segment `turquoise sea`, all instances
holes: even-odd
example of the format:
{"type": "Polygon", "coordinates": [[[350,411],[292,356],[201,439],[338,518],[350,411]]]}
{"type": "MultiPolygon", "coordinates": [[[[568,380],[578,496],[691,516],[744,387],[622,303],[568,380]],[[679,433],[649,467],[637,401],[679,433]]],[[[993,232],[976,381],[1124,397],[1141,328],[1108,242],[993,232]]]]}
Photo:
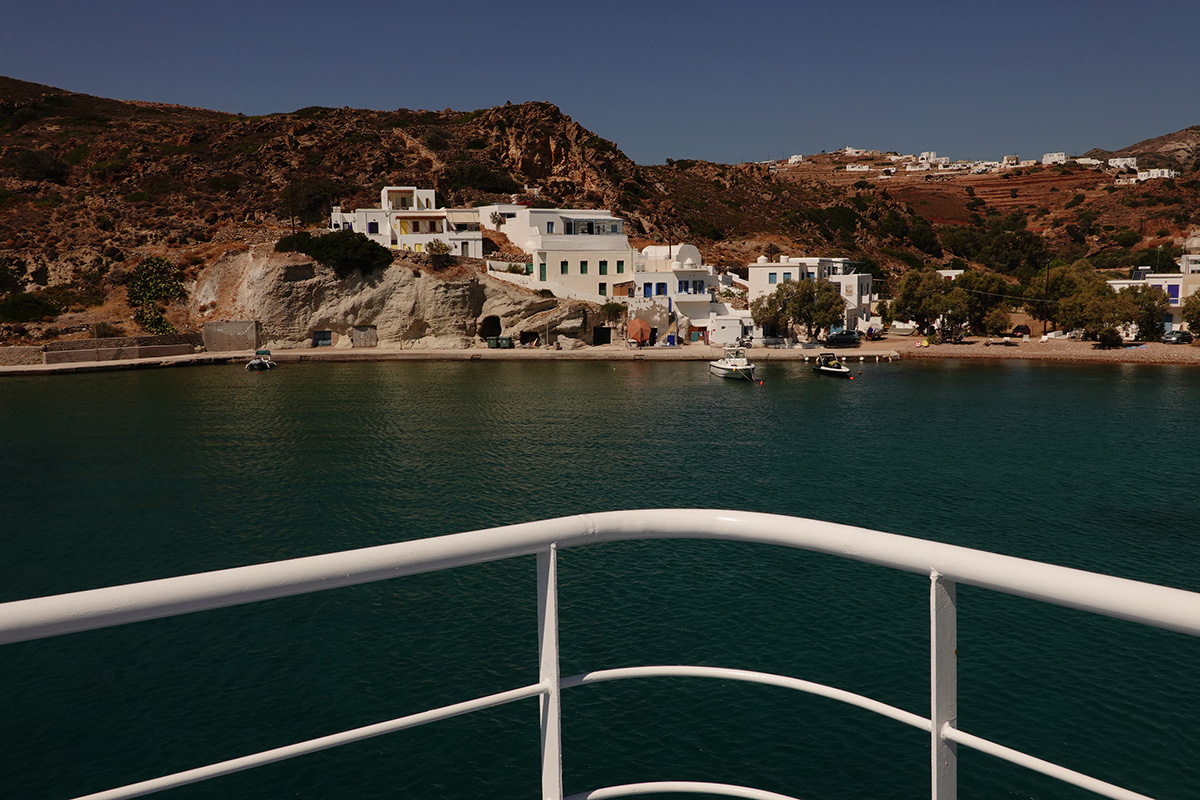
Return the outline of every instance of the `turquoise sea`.
{"type": "MultiPolygon", "coordinates": [[[[637,508],[732,508],[826,519],[1200,591],[1200,512],[1194,488],[1200,370],[1170,367],[948,362],[865,365],[854,382],[819,378],[803,364],[768,365],[763,386],[712,379],[702,363],[380,363],[289,365],[259,376],[228,366],[0,379],[0,602],[592,511],[637,508]]],[[[531,558],[0,648],[0,798],[70,797],[536,682],[536,569],[531,558]]],[[[927,579],[824,556],[721,542],[607,544],[560,554],[563,674],[620,666],[687,663],[764,670],[827,683],[927,715],[927,579]]],[[[1195,798],[1200,773],[1200,640],[964,587],[959,590],[960,727],[1164,800],[1195,798]]],[[[617,783],[672,779],[737,783],[814,800],[928,797],[928,735],[848,706],[768,687],[661,678],[581,687],[564,693],[564,776],[568,794],[617,783]]],[[[538,796],[538,703],[530,700],[165,793],[169,798],[528,798],[538,796]]],[[[960,748],[960,796],[967,798],[1082,798],[1093,796],[960,748]]]]}

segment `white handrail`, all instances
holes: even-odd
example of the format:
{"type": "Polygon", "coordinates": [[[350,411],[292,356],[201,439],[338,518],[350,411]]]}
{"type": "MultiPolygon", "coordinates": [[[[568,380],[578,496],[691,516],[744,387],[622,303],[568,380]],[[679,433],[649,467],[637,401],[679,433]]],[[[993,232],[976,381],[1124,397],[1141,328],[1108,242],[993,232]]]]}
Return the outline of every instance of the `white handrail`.
{"type": "Polygon", "coordinates": [[[1190,634],[1200,637],[1200,594],[941,543],[826,522],[750,512],[678,509],[605,512],[536,522],[68,594],[0,604],[0,644],[28,640],[353,585],[530,554],[556,543],[560,550],[595,543],[658,538],[718,539],[777,545],[825,553],[915,573],[938,573],[948,580],[1190,634]]]}
{"type": "Polygon", "coordinates": [[[540,695],[545,692],[546,687],[535,684],[524,687],[386,721],[244,756],[76,798],[74,800],[124,800],[222,776],[398,731],[540,695]]]}
{"type": "Polygon", "coordinates": [[[796,800],[796,798],[776,793],[744,787],[725,784],[702,782],[676,781],[660,781],[614,786],[569,796],[566,800],[609,800],[613,798],[650,794],[675,793],[693,793],[717,795],[740,798],[747,800],[796,800]]]}
{"type": "Polygon", "coordinates": [[[928,732],[932,731],[930,720],[868,697],[814,682],[769,673],[727,668],[672,665],[634,667],[602,670],[579,674],[562,679],[561,685],[564,689],[582,685],[634,678],[651,677],[690,677],[731,680],[769,685],[800,691],[856,706],[928,732]]]}
{"type": "MultiPolygon", "coordinates": [[[[691,510],[648,510],[583,515],[259,565],[0,604],[0,644],[4,644],[288,596],[537,553],[541,674],[536,684],[91,795],[87,800],[114,800],[142,795],[453,716],[534,696],[542,698],[543,792],[546,798],[562,798],[557,697],[562,688],[609,680],[667,675],[733,679],[797,689],[854,705],[930,732],[933,745],[933,799],[956,797],[956,763],[952,743],[962,744],[1117,800],[1148,800],[1143,796],[956,729],[955,583],[967,584],[1200,636],[1200,594],[944,544],[831,523],[746,512],[691,510]],[[664,666],[602,670],[560,679],[557,672],[556,550],[595,543],[652,538],[716,539],[777,545],[820,552],[931,576],[931,696],[934,721],[848,691],[783,676],[714,667],[664,666]]],[[[724,784],[657,782],[604,788],[568,799],[603,798],[671,791],[688,791],[767,800],[790,799],[769,792],[724,784]]]]}

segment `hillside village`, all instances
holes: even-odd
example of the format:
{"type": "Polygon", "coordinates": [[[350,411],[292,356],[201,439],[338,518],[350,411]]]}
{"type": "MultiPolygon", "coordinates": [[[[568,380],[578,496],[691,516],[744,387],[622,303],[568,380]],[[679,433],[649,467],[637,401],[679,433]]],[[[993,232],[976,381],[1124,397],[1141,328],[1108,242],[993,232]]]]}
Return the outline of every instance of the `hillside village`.
{"type": "Polygon", "coordinates": [[[259,118],[96,98],[0,78],[0,307],[0,342],[27,346],[99,335],[132,336],[176,330],[196,335],[213,320],[257,319],[264,341],[300,344],[486,347],[492,339],[570,347],[624,338],[631,319],[648,322],[656,345],[755,339],[780,343],[795,335],[751,308],[781,286],[807,278],[835,286],[843,308],[821,330],[875,330],[902,308],[908,277],[934,271],[948,286],[964,275],[1001,289],[1013,322],[1038,320],[1061,275],[1084,272],[1116,290],[1158,286],[1165,297],[1164,330],[1186,327],[1181,308],[1193,291],[1191,233],[1200,223],[1200,126],[1113,152],[1093,151],[1072,160],[1060,151],[1035,160],[954,161],[933,151],[907,155],[852,148],[761,163],[728,165],[673,159],[660,166],[640,166],[545,102],[467,112],[378,112],[317,108],[259,118]],[[361,234],[387,252],[390,265],[348,271],[298,252],[274,252],[275,243],[297,231],[361,234]],[[174,271],[174,295],[145,299],[127,283],[148,260],[174,271]]]}

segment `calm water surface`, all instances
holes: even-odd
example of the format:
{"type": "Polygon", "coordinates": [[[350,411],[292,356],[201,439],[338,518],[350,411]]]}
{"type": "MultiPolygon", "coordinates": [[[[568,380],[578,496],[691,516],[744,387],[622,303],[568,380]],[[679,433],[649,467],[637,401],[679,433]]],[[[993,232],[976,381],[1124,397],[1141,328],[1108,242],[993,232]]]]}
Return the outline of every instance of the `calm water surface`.
{"type": "MultiPolygon", "coordinates": [[[[1168,367],[910,363],[866,366],[853,383],[817,378],[803,364],[767,366],[765,386],[720,381],[694,364],[291,364],[261,376],[226,366],[0,380],[1,601],[367,546],[586,511],[657,507],[735,508],[832,520],[1200,591],[1200,518],[1191,477],[1200,371],[1168,367]]],[[[0,648],[0,797],[61,799],[536,681],[535,568],[531,558],[0,648]]],[[[766,670],[824,682],[927,714],[927,579],[811,554],[709,542],[649,542],[570,550],[560,555],[563,673],[639,664],[690,663],[766,670]]],[[[960,587],[960,724],[964,729],[1161,798],[1193,798],[1200,781],[1200,644],[1195,639],[960,587]]],[[[644,780],[685,779],[740,783],[811,799],[927,797],[927,735],[865,712],[768,687],[667,678],[577,688],[563,695],[566,791],[644,780]]],[[[534,797],[539,774],[535,699],[167,793],[170,798],[534,797]]],[[[1083,798],[1089,795],[961,749],[961,796],[973,798],[1083,798]]]]}

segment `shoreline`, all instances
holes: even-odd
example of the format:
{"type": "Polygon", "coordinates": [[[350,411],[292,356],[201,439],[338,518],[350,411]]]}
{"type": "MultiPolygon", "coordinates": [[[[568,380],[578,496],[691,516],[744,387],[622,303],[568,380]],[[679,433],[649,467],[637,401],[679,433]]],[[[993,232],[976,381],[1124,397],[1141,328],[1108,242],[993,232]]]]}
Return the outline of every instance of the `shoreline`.
{"type": "MultiPolygon", "coordinates": [[[[885,363],[912,359],[1011,360],[1080,363],[1119,363],[1200,366],[1200,347],[1152,343],[1111,350],[1097,350],[1088,342],[1061,339],[985,345],[982,339],[966,343],[918,347],[916,337],[895,337],[862,344],[855,348],[748,348],[748,357],[756,363],[799,362],[813,359],[820,351],[833,350],[850,363],[885,363]]],[[[721,357],[723,348],[704,345],[631,349],[621,345],[606,345],[572,350],[532,349],[504,349],[310,348],[272,351],[274,360],[280,364],[331,362],[445,361],[711,361],[721,357]]],[[[64,374],[248,362],[255,354],[249,350],[121,360],[0,366],[0,377],[27,375],[64,374]]]]}

